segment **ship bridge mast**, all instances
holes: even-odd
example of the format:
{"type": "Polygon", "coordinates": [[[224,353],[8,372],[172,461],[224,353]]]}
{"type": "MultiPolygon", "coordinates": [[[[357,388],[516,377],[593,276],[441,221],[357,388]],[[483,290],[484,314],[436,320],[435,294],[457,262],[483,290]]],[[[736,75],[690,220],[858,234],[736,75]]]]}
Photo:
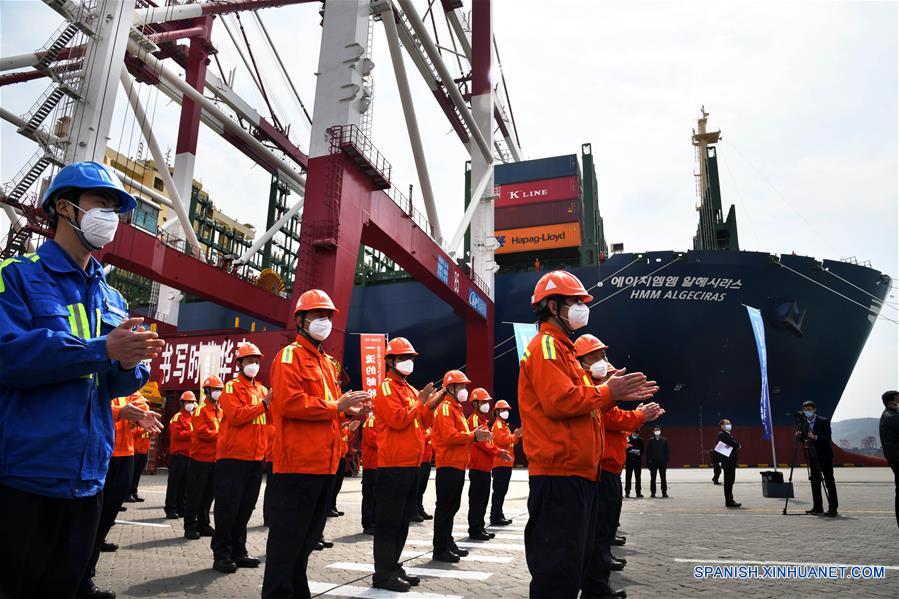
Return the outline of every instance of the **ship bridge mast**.
{"type": "Polygon", "coordinates": [[[722,204],[717,163],[717,142],[722,139],[720,130],[708,131],[707,127],[709,114],[702,105],[701,115],[697,122],[698,129],[692,130],[692,143],[695,148],[695,154],[699,169],[698,173],[694,173],[698,199],[696,210],[699,214],[699,221],[693,244],[693,250],[739,250],[735,210],[731,204],[726,220],[722,214],[722,204]]]}

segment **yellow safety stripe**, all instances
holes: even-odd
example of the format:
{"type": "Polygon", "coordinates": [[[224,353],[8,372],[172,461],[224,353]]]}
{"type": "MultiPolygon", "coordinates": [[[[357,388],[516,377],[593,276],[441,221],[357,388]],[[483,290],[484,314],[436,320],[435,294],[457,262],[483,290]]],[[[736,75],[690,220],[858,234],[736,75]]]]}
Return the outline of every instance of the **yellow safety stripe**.
{"type": "Polygon", "coordinates": [[[543,355],[544,359],[556,360],[556,351],[554,341],[551,335],[545,334],[542,339],[543,355]]]}
{"type": "Polygon", "coordinates": [[[444,416],[448,416],[450,415],[449,410],[449,405],[445,403],[444,403],[442,407],[442,415],[444,416]]]}
{"type": "Polygon", "coordinates": [[[233,387],[234,381],[229,381],[225,386],[225,391],[230,394],[234,392],[233,387]]]}
{"type": "Polygon", "coordinates": [[[293,359],[293,345],[289,345],[282,349],[281,362],[287,364],[292,363],[293,359]]]}
{"type": "Polygon", "coordinates": [[[583,378],[585,385],[593,385],[593,383],[589,376],[585,374],[583,378]]]}
{"type": "Polygon", "coordinates": [[[472,423],[475,428],[477,428],[479,425],[479,419],[477,414],[472,414],[472,418],[473,422],[472,423]]]}
{"type": "Polygon", "coordinates": [[[391,395],[391,389],[390,391],[389,381],[385,380],[382,384],[382,391],[385,396],[387,396],[391,395]]]}
{"type": "MultiPolygon", "coordinates": [[[[12,257],[7,259],[0,262],[0,293],[3,293],[5,290],[5,283],[2,278],[2,270],[11,264],[21,262],[20,257],[12,257]]],[[[32,253],[24,255],[24,259],[25,258],[33,262],[37,262],[40,258],[37,254],[32,253]]]]}
{"type": "Polygon", "coordinates": [[[470,433],[471,432],[471,428],[470,430],[467,420],[463,417],[461,419],[463,423],[465,430],[466,433],[470,433]]]}
{"type": "Polygon", "coordinates": [[[529,358],[531,354],[529,350],[525,349],[524,353],[523,351],[523,356],[521,360],[523,362],[524,362],[529,358]]]}
{"type": "Polygon", "coordinates": [[[181,413],[179,410],[171,419],[170,422],[173,423],[179,420],[181,413]]]}
{"type": "Polygon", "coordinates": [[[95,314],[96,318],[95,331],[95,337],[99,337],[101,332],[101,312],[99,308],[96,308],[95,314]]]}

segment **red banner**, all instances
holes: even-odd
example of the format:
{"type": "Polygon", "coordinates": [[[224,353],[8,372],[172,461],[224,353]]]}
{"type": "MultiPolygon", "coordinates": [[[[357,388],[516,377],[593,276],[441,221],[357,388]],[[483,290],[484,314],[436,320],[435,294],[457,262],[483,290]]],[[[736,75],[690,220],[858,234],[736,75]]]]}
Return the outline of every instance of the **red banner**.
{"type": "Polygon", "coordinates": [[[385,376],[385,365],[386,339],[383,334],[360,334],[360,347],[362,382],[362,390],[366,391],[373,397],[385,376]]]}

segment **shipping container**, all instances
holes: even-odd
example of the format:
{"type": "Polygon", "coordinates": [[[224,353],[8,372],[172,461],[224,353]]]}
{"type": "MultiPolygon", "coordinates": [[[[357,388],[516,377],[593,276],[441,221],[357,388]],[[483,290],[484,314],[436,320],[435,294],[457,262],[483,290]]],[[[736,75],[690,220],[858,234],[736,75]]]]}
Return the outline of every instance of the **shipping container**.
{"type": "Polygon", "coordinates": [[[580,179],[576,176],[500,185],[496,185],[494,189],[495,203],[496,208],[515,206],[534,203],[579,199],[581,195],[580,179]]]}
{"type": "Polygon", "coordinates": [[[580,222],[580,208],[581,204],[579,199],[538,203],[500,208],[496,208],[494,212],[494,228],[498,230],[514,229],[574,222],[580,222]]]}
{"type": "Polygon", "coordinates": [[[506,185],[512,183],[524,182],[575,176],[579,176],[579,166],[576,154],[561,156],[496,165],[494,169],[494,185],[506,185]]]}
{"type": "Polygon", "coordinates": [[[502,254],[543,250],[579,246],[581,241],[580,228],[579,223],[562,223],[553,225],[503,230],[497,230],[494,235],[500,246],[496,251],[497,254],[502,254]]]}

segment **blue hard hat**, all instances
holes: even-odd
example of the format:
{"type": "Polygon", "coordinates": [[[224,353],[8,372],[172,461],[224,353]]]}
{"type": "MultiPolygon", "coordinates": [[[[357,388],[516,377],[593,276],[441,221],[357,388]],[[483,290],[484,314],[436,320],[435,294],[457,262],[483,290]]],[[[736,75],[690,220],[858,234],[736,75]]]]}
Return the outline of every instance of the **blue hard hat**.
{"type": "Polygon", "coordinates": [[[118,178],[105,166],[99,163],[91,161],[71,163],[58,172],[52,181],[43,198],[42,207],[47,213],[49,204],[55,200],[59,193],[67,189],[109,189],[115,191],[119,199],[118,213],[129,212],[135,208],[137,203],[134,197],[127,192],[118,178]]]}

